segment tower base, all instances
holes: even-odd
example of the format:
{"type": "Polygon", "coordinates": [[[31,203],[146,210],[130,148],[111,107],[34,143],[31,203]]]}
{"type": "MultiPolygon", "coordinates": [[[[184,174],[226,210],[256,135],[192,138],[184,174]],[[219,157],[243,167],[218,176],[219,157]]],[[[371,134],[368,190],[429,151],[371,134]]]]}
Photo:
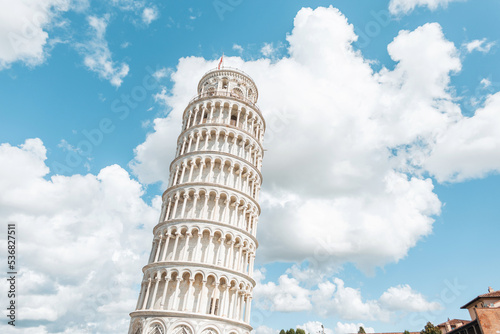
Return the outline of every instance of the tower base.
{"type": "Polygon", "coordinates": [[[135,311],[130,314],[131,320],[129,334],[248,334],[253,330],[251,326],[245,323],[231,320],[211,315],[202,315],[195,313],[179,312],[153,311],[149,310],[147,311],[135,311]]]}

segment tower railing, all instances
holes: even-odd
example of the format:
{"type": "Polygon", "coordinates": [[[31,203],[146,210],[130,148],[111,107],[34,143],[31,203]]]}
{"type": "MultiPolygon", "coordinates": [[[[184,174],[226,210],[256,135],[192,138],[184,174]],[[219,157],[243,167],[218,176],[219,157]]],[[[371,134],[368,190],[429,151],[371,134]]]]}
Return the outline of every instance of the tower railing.
{"type": "Polygon", "coordinates": [[[237,68],[225,66],[220,67],[222,68],[214,68],[206,72],[202,77],[202,78],[213,72],[227,70],[239,73],[245,76],[251,80],[252,81],[253,81],[252,77],[245,72],[237,68]]]}
{"type": "Polygon", "coordinates": [[[223,91],[217,90],[219,91],[212,91],[206,92],[199,94],[192,98],[189,102],[189,104],[193,103],[201,99],[209,97],[229,97],[241,100],[250,105],[254,108],[260,112],[260,110],[256,103],[250,99],[228,91],[223,91]]]}

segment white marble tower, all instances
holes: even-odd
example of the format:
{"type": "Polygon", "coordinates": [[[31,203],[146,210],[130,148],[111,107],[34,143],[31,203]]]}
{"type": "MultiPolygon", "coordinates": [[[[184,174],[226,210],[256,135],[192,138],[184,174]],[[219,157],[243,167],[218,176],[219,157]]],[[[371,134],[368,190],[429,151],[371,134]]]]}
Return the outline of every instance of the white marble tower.
{"type": "Polygon", "coordinates": [[[176,158],[171,162],[169,186],[163,195],[163,205],[159,222],[153,230],[154,236],[152,249],[148,264],[143,269],[144,275],[136,309],[131,313],[130,334],[247,334],[253,329],[249,326],[252,295],[255,282],[252,278],[255,254],[258,244],[256,238],[257,223],[260,210],[258,199],[262,179],[261,168],[263,153],[262,141],[265,129],[265,122],[257,105],[258,91],[252,79],[242,71],[226,67],[209,71],[201,79],[198,85],[198,96],[190,101],[183,114],[182,132],[178,138],[176,158]]]}

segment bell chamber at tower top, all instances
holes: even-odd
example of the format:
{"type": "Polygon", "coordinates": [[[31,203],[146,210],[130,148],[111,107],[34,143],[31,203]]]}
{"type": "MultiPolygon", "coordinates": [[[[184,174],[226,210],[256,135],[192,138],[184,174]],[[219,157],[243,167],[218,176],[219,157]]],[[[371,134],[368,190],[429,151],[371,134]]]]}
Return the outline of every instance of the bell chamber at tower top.
{"type": "Polygon", "coordinates": [[[256,86],[252,79],[246,74],[240,70],[225,67],[221,70],[212,70],[208,72],[203,76],[198,85],[198,98],[215,96],[230,97],[242,100],[254,106],[258,98],[258,91],[256,86]]]}

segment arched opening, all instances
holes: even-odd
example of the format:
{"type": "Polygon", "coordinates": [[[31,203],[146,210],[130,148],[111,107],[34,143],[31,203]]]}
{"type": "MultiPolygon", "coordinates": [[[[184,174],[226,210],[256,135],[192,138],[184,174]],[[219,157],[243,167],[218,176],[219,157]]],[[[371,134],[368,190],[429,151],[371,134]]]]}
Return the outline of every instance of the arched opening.
{"type": "Polygon", "coordinates": [[[164,329],[162,325],[158,323],[153,323],[155,324],[152,324],[148,332],[148,334],[163,334],[165,333],[164,329]]]}

